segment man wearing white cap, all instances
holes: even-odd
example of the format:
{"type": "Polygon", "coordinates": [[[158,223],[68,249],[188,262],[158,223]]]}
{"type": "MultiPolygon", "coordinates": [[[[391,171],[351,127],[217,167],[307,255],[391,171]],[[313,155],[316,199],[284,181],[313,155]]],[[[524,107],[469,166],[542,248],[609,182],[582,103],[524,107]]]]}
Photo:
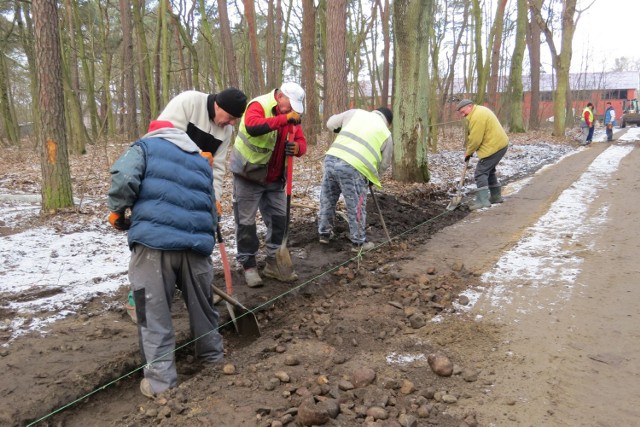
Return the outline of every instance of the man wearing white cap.
{"type": "Polygon", "coordinates": [[[267,227],[266,240],[266,264],[262,274],[280,281],[289,282],[297,279],[295,272],[285,276],[277,264],[275,255],[282,243],[286,226],[286,202],[284,169],[286,156],[300,157],[306,153],[307,146],[305,137],[299,125],[300,116],[303,112],[305,92],[297,83],[287,82],[272,91],[251,100],[241,121],[231,156],[230,167],[233,174],[233,201],[236,226],[237,252],[237,262],[243,266],[246,283],[250,287],[262,286],[262,279],[258,273],[256,258],[259,247],[259,240],[257,234],[256,217],[258,208],[267,227]]]}

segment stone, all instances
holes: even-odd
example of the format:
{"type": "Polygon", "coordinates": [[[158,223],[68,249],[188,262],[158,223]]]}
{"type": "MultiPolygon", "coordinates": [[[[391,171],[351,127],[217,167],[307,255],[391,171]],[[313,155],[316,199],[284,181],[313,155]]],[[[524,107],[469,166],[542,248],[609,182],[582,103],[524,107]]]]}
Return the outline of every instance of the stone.
{"type": "Polygon", "coordinates": [[[453,364],[449,358],[445,355],[441,353],[433,353],[428,355],[427,361],[433,372],[440,376],[447,377],[452,375],[453,371],[453,364]]]}
{"type": "Polygon", "coordinates": [[[366,367],[362,367],[355,370],[352,375],[351,379],[354,387],[357,388],[364,387],[372,383],[376,378],[376,374],[374,370],[366,367]]]}

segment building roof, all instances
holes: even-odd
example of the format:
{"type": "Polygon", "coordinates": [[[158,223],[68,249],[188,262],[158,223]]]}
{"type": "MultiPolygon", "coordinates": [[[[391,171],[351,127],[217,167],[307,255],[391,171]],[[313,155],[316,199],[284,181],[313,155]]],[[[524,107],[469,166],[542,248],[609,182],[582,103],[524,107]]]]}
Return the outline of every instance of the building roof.
{"type": "MultiPolygon", "coordinates": [[[[640,72],[636,71],[628,71],[624,72],[579,73],[570,73],[570,84],[571,90],[606,90],[629,89],[640,89],[640,72]]],[[[555,75],[549,74],[545,74],[540,76],[540,91],[553,91],[555,87],[555,75]]],[[[523,76],[524,91],[530,91],[530,76],[523,76]]]]}
{"type": "MultiPolygon", "coordinates": [[[[570,73],[570,86],[571,90],[597,90],[640,89],[640,71],[627,71],[623,72],[576,73],[570,73]]],[[[540,77],[540,92],[553,91],[556,85],[556,79],[555,74],[542,74],[540,77]]],[[[461,77],[454,80],[454,93],[467,93],[464,88],[464,81],[461,77]]],[[[529,74],[522,77],[523,81],[523,89],[526,93],[531,90],[531,82],[529,74]]],[[[499,82],[499,91],[505,91],[508,85],[508,76],[503,76],[499,82]]],[[[474,85],[471,90],[471,94],[476,90],[474,81],[474,85]]]]}

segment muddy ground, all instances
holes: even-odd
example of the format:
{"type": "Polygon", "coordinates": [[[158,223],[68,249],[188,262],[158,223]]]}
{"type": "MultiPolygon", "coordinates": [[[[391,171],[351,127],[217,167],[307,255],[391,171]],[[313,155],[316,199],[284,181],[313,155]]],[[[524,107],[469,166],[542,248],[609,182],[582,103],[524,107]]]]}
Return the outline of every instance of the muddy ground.
{"type": "MultiPolygon", "coordinates": [[[[336,239],[328,246],[318,244],[312,204],[296,206],[290,238],[291,251],[300,280],[292,286],[268,280],[263,288],[250,291],[234,271],[235,293],[244,304],[254,309],[263,335],[252,343],[237,335],[229,321],[224,305],[219,303],[226,346],[226,370],[194,364],[184,305],[178,300],[174,303],[174,322],[181,347],[176,355],[181,385],[151,401],[140,394],[138,387],[141,377],[136,328],[122,306],[126,292],[93,298],[80,313],[53,325],[49,334],[22,338],[1,350],[4,369],[0,393],[0,425],[84,426],[88,425],[245,426],[314,425],[361,426],[590,425],[572,422],[571,415],[561,411],[563,401],[536,403],[536,419],[545,423],[527,422],[517,383],[534,377],[526,351],[535,352],[538,342],[518,343],[511,323],[494,319],[478,322],[475,314],[463,309],[469,302],[463,291],[481,286],[480,275],[490,269],[501,251],[513,245],[524,229],[542,213],[546,205],[574,180],[605,145],[581,153],[583,164],[574,162],[552,168],[565,177],[534,177],[540,183],[507,198],[506,204],[470,214],[465,208],[447,212],[448,193],[412,186],[378,194],[387,228],[394,239],[389,245],[370,197],[368,201],[368,236],[378,247],[358,258],[349,251],[346,223],[338,217],[336,239]],[[453,364],[452,376],[437,375],[429,365],[427,355],[445,355],[453,364]],[[486,234],[493,226],[505,229],[498,235],[486,234]],[[510,384],[508,390],[494,393],[502,384],[510,384]],[[507,356],[510,347],[517,348],[516,356],[507,356]]],[[[596,425],[626,425],[610,414],[610,422],[596,425]]],[[[223,287],[222,274],[218,267],[215,284],[223,287]]],[[[630,363],[634,359],[627,353],[618,364],[630,363]]],[[[70,220],[81,221],[76,213],[68,213],[70,220]]],[[[541,381],[553,382],[554,378],[541,375],[541,381]]],[[[2,320],[13,314],[0,310],[2,320]]],[[[538,382],[530,383],[532,389],[544,387],[538,382]]],[[[624,404],[625,395],[617,395],[617,402],[624,404]]]]}

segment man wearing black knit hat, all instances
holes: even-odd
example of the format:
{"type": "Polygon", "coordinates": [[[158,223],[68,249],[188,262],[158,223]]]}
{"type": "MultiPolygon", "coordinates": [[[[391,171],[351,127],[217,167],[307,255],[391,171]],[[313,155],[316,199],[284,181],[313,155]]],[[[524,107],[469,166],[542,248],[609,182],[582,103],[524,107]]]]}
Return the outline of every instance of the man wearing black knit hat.
{"type": "Polygon", "coordinates": [[[186,91],[176,96],[168,103],[156,121],[151,123],[150,129],[159,122],[160,127],[166,127],[164,122],[170,122],[174,127],[185,131],[204,153],[210,153],[213,159],[214,181],[216,200],[221,200],[222,180],[225,174],[225,168],[227,152],[230,144],[234,125],[240,120],[247,106],[247,96],[237,88],[228,88],[216,94],[210,94],[194,91],[186,91]]]}
{"type": "MultiPolygon", "coordinates": [[[[164,128],[175,128],[186,132],[189,137],[200,149],[203,156],[207,158],[213,169],[213,181],[218,217],[222,215],[220,203],[222,195],[222,183],[226,170],[226,158],[233,131],[233,127],[243,115],[247,105],[247,96],[238,89],[231,87],[216,94],[209,94],[196,91],[185,91],[171,99],[159,116],[157,120],[152,121],[149,126],[149,132],[164,128]]],[[[136,322],[133,299],[130,293],[126,308],[133,321],[136,322]]]]}
{"type": "Polygon", "coordinates": [[[372,249],[374,244],[366,241],[365,227],[366,223],[366,204],[368,185],[374,185],[381,188],[380,177],[391,164],[393,149],[392,137],[389,129],[393,120],[393,114],[388,107],[380,107],[371,112],[360,109],[353,109],[331,116],[327,122],[327,128],[338,134],[325,156],[320,198],[320,209],[318,221],[319,242],[327,245],[333,236],[333,228],[336,210],[336,205],[341,194],[345,201],[353,253],[372,249]]]}

